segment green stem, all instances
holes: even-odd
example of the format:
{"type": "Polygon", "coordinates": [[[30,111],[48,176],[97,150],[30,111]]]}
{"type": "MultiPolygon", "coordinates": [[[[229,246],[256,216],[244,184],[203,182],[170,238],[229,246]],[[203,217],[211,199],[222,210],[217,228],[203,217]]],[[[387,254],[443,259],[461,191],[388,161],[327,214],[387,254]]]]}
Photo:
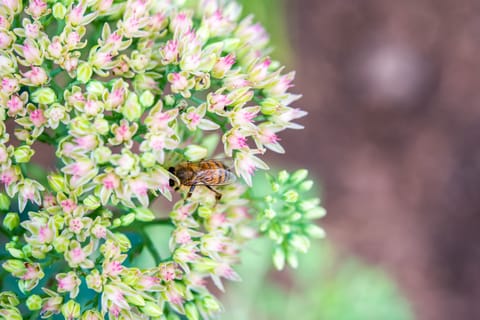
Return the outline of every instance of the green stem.
{"type": "Polygon", "coordinates": [[[148,234],[143,230],[141,232],[141,236],[144,242],[144,244],[147,249],[150,253],[154,259],[156,265],[157,265],[161,262],[161,258],[152,241],[148,234]]]}
{"type": "Polygon", "coordinates": [[[191,95],[190,100],[198,104],[199,105],[200,105],[206,102],[194,96],[192,96],[191,95]]]}
{"type": "Polygon", "coordinates": [[[56,76],[58,74],[64,70],[61,68],[57,68],[52,70],[51,69],[49,76],[50,74],[50,78],[52,78],[56,76]]]}

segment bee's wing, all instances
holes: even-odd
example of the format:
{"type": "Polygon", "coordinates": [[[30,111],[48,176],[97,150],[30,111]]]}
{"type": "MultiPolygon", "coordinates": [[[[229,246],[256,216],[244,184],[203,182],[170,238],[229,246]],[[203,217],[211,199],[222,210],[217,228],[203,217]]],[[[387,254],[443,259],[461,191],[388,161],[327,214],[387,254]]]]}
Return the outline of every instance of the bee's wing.
{"type": "Polygon", "coordinates": [[[228,184],[236,182],[237,178],[235,174],[231,171],[230,170],[226,170],[225,175],[226,173],[225,183],[223,184],[228,184]]]}
{"type": "Polygon", "coordinates": [[[236,177],[234,173],[228,170],[224,169],[208,169],[197,173],[196,181],[200,184],[215,186],[225,185],[230,184],[236,181],[236,177]]]}

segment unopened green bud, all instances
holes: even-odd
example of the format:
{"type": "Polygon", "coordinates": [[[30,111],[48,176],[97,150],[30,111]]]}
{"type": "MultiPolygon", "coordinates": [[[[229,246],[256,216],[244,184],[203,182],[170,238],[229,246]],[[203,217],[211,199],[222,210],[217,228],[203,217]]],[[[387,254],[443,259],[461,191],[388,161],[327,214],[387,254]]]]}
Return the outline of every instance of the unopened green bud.
{"type": "Polygon", "coordinates": [[[326,214],[326,209],[322,207],[316,207],[312,209],[310,209],[307,213],[306,211],[305,217],[308,219],[318,219],[324,217],[326,214]]]}
{"type": "Polygon", "coordinates": [[[301,211],[307,211],[317,207],[320,203],[320,199],[318,198],[309,198],[311,199],[303,200],[299,203],[299,207],[301,211]]]}
{"type": "Polygon", "coordinates": [[[50,88],[44,87],[43,87],[34,91],[31,96],[31,100],[35,103],[44,104],[50,104],[56,101],[56,95],[54,90],[50,88]]]}
{"type": "Polygon", "coordinates": [[[86,87],[88,93],[94,94],[95,96],[99,97],[103,95],[106,90],[103,84],[99,81],[93,80],[88,83],[86,87]]]}
{"type": "Polygon", "coordinates": [[[241,42],[241,40],[237,38],[228,38],[222,41],[224,45],[223,50],[226,52],[232,52],[237,49],[241,42]]]}
{"type": "Polygon", "coordinates": [[[109,162],[111,159],[112,152],[111,149],[105,146],[102,146],[94,150],[93,155],[95,162],[99,164],[103,164],[109,162]]]}
{"type": "Polygon", "coordinates": [[[127,98],[122,110],[122,113],[126,119],[130,121],[134,121],[140,118],[142,114],[142,108],[138,100],[138,96],[134,93],[130,93],[127,98]]]}
{"type": "Polygon", "coordinates": [[[206,206],[202,206],[198,208],[198,213],[200,217],[205,218],[210,217],[212,213],[212,209],[206,206]]]}
{"type": "Polygon", "coordinates": [[[280,184],[285,184],[287,181],[289,177],[289,175],[287,171],[283,170],[279,172],[278,175],[277,179],[280,184]]]}
{"type": "Polygon", "coordinates": [[[4,291],[0,293],[0,306],[7,308],[17,306],[20,302],[16,294],[10,291],[4,291]]]}
{"type": "Polygon", "coordinates": [[[29,257],[32,256],[32,248],[30,244],[27,244],[23,246],[22,249],[23,252],[25,257],[29,257]]]}
{"type": "Polygon", "coordinates": [[[289,252],[287,256],[287,261],[290,266],[295,269],[298,267],[298,259],[296,254],[292,252],[289,252]]]}
{"type": "Polygon", "coordinates": [[[131,248],[131,244],[130,241],[127,236],[121,233],[115,233],[114,236],[116,240],[118,245],[122,252],[126,252],[127,251],[131,248]]]}
{"type": "Polygon", "coordinates": [[[221,306],[217,299],[216,300],[213,296],[207,295],[208,296],[202,297],[201,303],[203,304],[204,308],[213,313],[220,311],[221,307],[221,306]]]}
{"type": "Polygon", "coordinates": [[[268,208],[264,210],[264,214],[266,218],[271,219],[272,219],[276,216],[276,212],[272,209],[270,208],[268,208]]]}
{"type": "Polygon", "coordinates": [[[76,117],[74,118],[73,118],[70,124],[71,131],[78,133],[85,134],[90,134],[91,132],[91,121],[84,117],[76,117]]]}
{"type": "Polygon", "coordinates": [[[208,150],[204,147],[197,145],[188,145],[185,150],[184,154],[188,161],[198,161],[203,159],[207,156],[208,150]]]}
{"type": "Polygon", "coordinates": [[[63,236],[56,236],[53,242],[54,249],[59,253],[62,253],[66,251],[68,249],[69,241],[68,239],[63,236]]]}
{"type": "Polygon", "coordinates": [[[23,318],[20,312],[17,308],[7,308],[3,309],[4,308],[0,309],[0,317],[1,319],[16,320],[23,320],[23,318]]]}
{"type": "Polygon", "coordinates": [[[281,270],[284,268],[285,264],[285,254],[282,247],[276,247],[273,256],[273,263],[277,270],[281,270]]]}
{"type": "Polygon", "coordinates": [[[140,97],[140,104],[145,108],[149,107],[153,105],[155,96],[153,95],[151,91],[147,90],[143,92],[140,97]]]}
{"type": "Polygon", "coordinates": [[[112,222],[112,226],[114,227],[118,227],[121,226],[122,223],[120,219],[119,218],[115,218],[112,222]]]}
{"type": "Polygon", "coordinates": [[[5,211],[9,210],[11,202],[10,198],[6,194],[2,193],[0,193],[0,209],[1,211],[5,211]]]}
{"type": "Polygon", "coordinates": [[[31,295],[27,298],[26,303],[27,308],[32,311],[41,309],[42,305],[42,298],[38,295],[35,294],[31,295]]]}
{"type": "Polygon", "coordinates": [[[199,315],[197,307],[193,303],[189,302],[190,303],[186,303],[185,308],[185,314],[188,320],[199,320],[199,315]]]}
{"type": "Polygon", "coordinates": [[[78,303],[74,300],[70,300],[62,306],[61,310],[62,314],[65,318],[66,319],[71,319],[78,318],[80,315],[80,304],[78,303]]]}
{"type": "Polygon", "coordinates": [[[135,220],[135,214],[133,213],[128,213],[130,214],[122,215],[120,218],[122,227],[123,226],[127,226],[134,222],[135,220]]]}
{"type": "Polygon", "coordinates": [[[23,261],[15,259],[10,259],[3,263],[2,266],[7,272],[12,273],[21,273],[26,270],[26,268],[23,261]]]}
{"type": "Polygon", "coordinates": [[[135,214],[134,214],[137,220],[147,222],[147,221],[151,221],[155,219],[155,215],[154,214],[150,209],[144,207],[140,207],[134,209],[135,214]]]}
{"type": "Polygon", "coordinates": [[[94,210],[98,208],[101,204],[99,198],[93,195],[89,195],[88,197],[83,200],[83,204],[90,210],[94,210]]]}
{"type": "Polygon", "coordinates": [[[166,320],[181,320],[181,319],[178,315],[174,313],[170,313],[166,318],[166,320]]]}
{"type": "Polygon", "coordinates": [[[8,251],[12,257],[16,258],[21,259],[25,258],[25,255],[23,251],[13,247],[9,248],[6,248],[7,252],[8,251]]]}
{"type": "Polygon", "coordinates": [[[141,295],[139,294],[128,294],[130,295],[126,295],[126,297],[127,301],[134,305],[139,306],[145,306],[145,301],[141,295]]]}
{"type": "Polygon", "coordinates": [[[278,192],[280,189],[280,185],[278,183],[274,182],[271,184],[272,190],[274,192],[278,192]]]}
{"type": "Polygon", "coordinates": [[[307,252],[310,246],[310,242],[308,238],[302,235],[293,235],[290,239],[288,244],[298,251],[305,253],[307,252]]]}
{"type": "Polygon", "coordinates": [[[284,238],[282,234],[281,235],[280,230],[276,230],[273,228],[268,230],[268,234],[269,238],[276,242],[277,244],[282,243],[284,238]]]}
{"type": "Polygon", "coordinates": [[[57,173],[53,173],[49,175],[48,176],[47,178],[49,186],[51,187],[54,192],[59,192],[63,191],[67,189],[65,184],[65,180],[63,176],[63,175],[57,173]]]}
{"type": "Polygon", "coordinates": [[[165,105],[169,107],[173,106],[175,103],[175,97],[173,95],[169,94],[170,95],[166,95],[164,98],[165,105]]]}
{"type": "Polygon", "coordinates": [[[279,102],[274,99],[270,98],[266,98],[268,99],[264,99],[261,103],[261,113],[265,115],[272,115],[276,113],[279,107],[279,102]]]}
{"type": "Polygon", "coordinates": [[[297,201],[299,197],[299,194],[294,190],[289,190],[283,194],[283,198],[286,202],[293,203],[297,201]]]}
{"type": "Polygon", "coordinates": [[[141,309],[143,314],[152,317],[159,317],[163,315],[163,309],[156,303],[148,301],[145,304],[141,309]]]}
{"type": "Polygon", "coordinates": [[[57,20],[61,20],[65,17],[67,10],[66,8],[62,3],[58,2],[53,6],[53,15],[57,20]]]}
{"type": "Polygon", "coordinates": [[[291,225],[284,223],[286,224],[282,224],[278,227],[280,228],[280,232],[285,235],[288,235],[291,231],[292,230],[291,225]]]}
{"type": "Polygon", "coordinates": [[[289,220],[292,221],[296,221],[300,220],[303,216],[300,212],[296,212],[292,213],[289,217],[289,220]]]}
{"type": "Polygon", "coordinates": [[[150,152],[144,152],[141,157],[140,160],[141,165],[145,168],[149,168],[153,167],[156,163],[156,159],[154,154],[150,152]]]}
{"type": "Polygon", "coordinates": [[[290,179],[290,180],[293,184],[297,184],[302,181],[307,177],[308,173],[309,172],[305,169],[300,169],[293,173],[290,179]]]}
{"type": "Polygon", "coordinates": [[[29,162],[31,158],[35,152],[30,146],[26,145],[22,145],[15,149],[14,154],[15,161],[18,163],[24,163],[29,162]]]}
{"type": "Polygon", "coordinates": [[[91,78],[93,74],[93,70],[91,65],[85,61],[78,66],[76,77],[77,75],[77,80],[83,83],[87,83],[91,78]]]}
{"type": "Polygon", "coordinates": [[[82,315],[80,319],[83,320],[103,320],[104,318],[100,313],[98,310],[86,310],[82,315]]]}
{"type": "Polygon", "coordinates": [[[108,121],[102,118],[98,117],[97,117],[94,122],[93,125],[96,131],[97,132],[101,135],[106,135],[108,132],[109,134],[110,129],[108,121]]]}
{"type": "Polygon", "coordinates": [[[313,224],[311,224],[307,226],[305,230],[308,235],[315,238],[325,238],[326,235],[324,230],[318,226],[313,224]]]}
{"type": "Polygon", "coordinates": [[[303,182],[299,185],[299,191],[306,192],[311,190],[314,184],[312,180],[307,180],[303,182]]]}

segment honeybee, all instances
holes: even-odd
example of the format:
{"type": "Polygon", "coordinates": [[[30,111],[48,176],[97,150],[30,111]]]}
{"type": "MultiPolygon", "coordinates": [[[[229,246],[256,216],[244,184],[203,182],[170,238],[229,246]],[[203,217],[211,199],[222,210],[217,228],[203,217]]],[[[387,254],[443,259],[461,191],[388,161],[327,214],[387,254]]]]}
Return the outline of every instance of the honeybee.
{"type": "Polygon", "coordinates": [[[223,162],[211,159],[212,160],[204,160],[197,162],[183,162],[174,167],[169,167],[169,172],[173,174],[179,180],[170,179],[169,184],[177,190],[182,186],[189,186],[190,188],[187,194],[187,198],[190,198],[196,186],[204,186],[214,192],[217,201],[221,199],[222,194],[213,188],[211,186],[220,186],[230,184],[236,181],[236,176],[223,162]]]}

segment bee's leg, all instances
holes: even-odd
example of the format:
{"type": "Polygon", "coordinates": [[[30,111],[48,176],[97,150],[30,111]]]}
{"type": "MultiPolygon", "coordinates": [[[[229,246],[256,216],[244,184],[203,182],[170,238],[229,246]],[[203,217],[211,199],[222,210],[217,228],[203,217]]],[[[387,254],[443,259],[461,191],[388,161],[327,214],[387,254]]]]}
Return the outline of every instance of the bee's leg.
{"type": "Polygon", "coordinates": [[[196,186],[197,185],[192,185],[189,190],[187,194],[187,198],[190,198],[191,197],[194,190],[196,186]]]}
{"type": "Polygon", "coordinates": [[[215,193],[215,197],[218,202],[222,197],[222,194],[210,186],[209,185],[205,185],[207,188],[215,193]]]}

